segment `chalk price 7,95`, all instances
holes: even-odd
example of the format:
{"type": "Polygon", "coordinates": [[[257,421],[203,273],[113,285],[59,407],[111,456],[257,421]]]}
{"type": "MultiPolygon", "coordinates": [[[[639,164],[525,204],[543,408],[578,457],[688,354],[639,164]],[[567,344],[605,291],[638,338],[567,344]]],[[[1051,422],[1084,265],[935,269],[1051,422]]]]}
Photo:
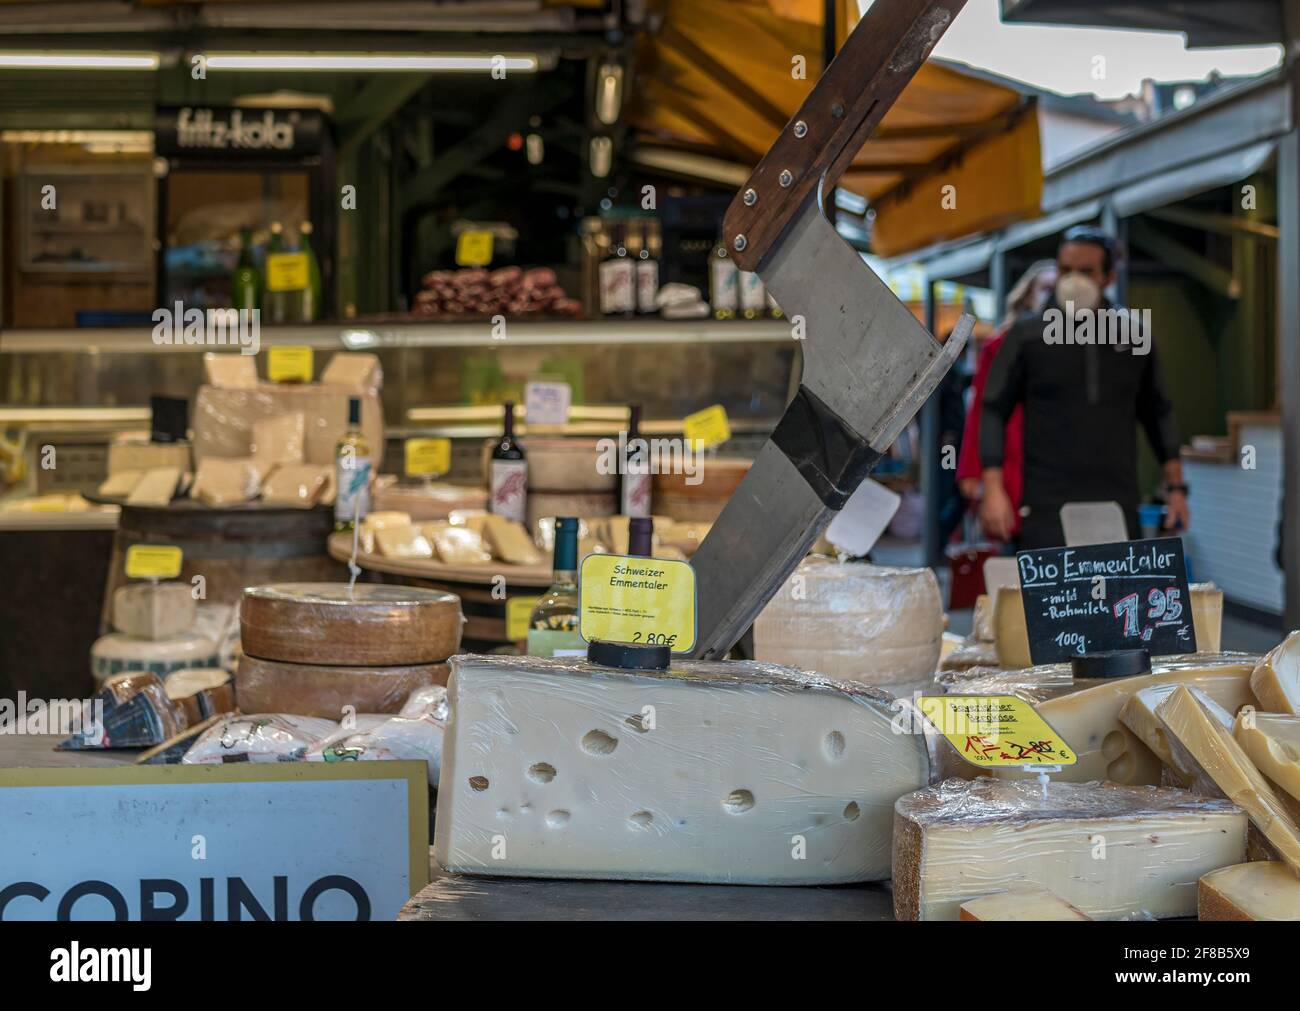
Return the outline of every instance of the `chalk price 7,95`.
{"type": "Polygon", "coordinates": [[[671,648],[676,645],[677,634],[669,635],[651,632],[645,633],[643,639],[643,633],[638,631],[634,633],[632,642],[637,643],[641,643],[653,645],[665,645],[671,648]]]}
{"type": "Polygon", "coordinates": [[[1113,607],[1113,616],[1122,620],[1124,636],[1137,636],[1143,641],[1149,641],[1155,629],[1167,625],[1177,625],[1183,622],[1183,607],[1180,590],[1176,587],[1169,587],[1164,590],[1153,588],[1146,593],[1146,618],[1152,622],[1142,628],[1139,611],[1143,610],[1139,593],[1131,593],[1117,601],[1113,607]]]}

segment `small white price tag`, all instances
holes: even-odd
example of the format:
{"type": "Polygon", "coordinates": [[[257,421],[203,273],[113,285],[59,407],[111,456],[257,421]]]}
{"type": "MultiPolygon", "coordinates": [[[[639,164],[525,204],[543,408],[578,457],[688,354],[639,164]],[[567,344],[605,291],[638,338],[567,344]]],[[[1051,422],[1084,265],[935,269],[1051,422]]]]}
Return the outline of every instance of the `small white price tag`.
{"type": "Polygon", "coordinates": [[[562,425],[567,423],[571,401],[571,388],[567,382],[536,380],[527,383],[525,389],[525,420],[528,425],[562,425]]]}
{"type": "Polygon", "coordinates": [[[901,504],[900,496],[867,477],[860,485],[831,522],[826,531],[827,540],[834,546],[849,555],[862,556],[868,553],[888,526],[901,504]]]}

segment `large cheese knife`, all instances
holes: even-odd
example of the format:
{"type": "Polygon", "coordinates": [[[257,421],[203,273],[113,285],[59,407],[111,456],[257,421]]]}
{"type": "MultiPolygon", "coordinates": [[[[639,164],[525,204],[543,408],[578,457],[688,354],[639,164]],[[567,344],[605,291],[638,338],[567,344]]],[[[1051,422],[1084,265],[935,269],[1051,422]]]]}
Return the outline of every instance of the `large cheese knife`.
{"type": "Polygon", "coordinates": [[[937,342],[841,236],[824,214],[823,199],[931,51],[967,0],[876,0],[734,200],[724,220],[724,239],[739,268],[757,272],[791,321],[793,335],[802,335],[803,371],[798,392],[692,560],[697,574],[698,612],[697,637],[692,657],[710,659],[724,658],[937,385],[964,346],[975,320],[964,314],[945,343],[937,342]]]}

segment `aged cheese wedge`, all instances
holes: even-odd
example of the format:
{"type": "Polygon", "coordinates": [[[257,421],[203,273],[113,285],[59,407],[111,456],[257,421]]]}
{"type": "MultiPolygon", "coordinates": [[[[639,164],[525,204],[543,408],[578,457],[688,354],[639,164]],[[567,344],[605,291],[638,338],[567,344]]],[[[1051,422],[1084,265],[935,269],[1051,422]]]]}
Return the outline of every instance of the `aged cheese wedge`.
{"type": "Polygon", "coordinates": [[[896,916],[902,920],[956,920],[963,903],[1001,889],[1032,887],[1045,888],[1093,919],[1117,919],[1134,913],[1161,918],[1194,915],[1199,876],[1245,859],[1247,823],[1246,815],[1229,801],[1194,796],[1187,791],[1100,783],[1050,783],[1045,789],[1035,782],[1009,782],[983,777],[969,781],[951,779],[900,798],[896,806],[893,863],[893,891],[896,916]]]}
{"type": "Polygon", "coordinates": [[[1239,715],[1233,728],[1234,737],[1258,769],[1291,797],[1300,800],[1300,716],[1271,714],[1245,711],[1239,715]]]}
{"type": "Polygon", "coordinates": [[[1024,668],[1032,665],[1021,589],[1013,586],[1003,586],[998,588],[993,610],[994,639],[1000,665],[1009,668],[1024,668]]]}
{"type": "Polygon", "coordinates": [[[254,389],[258,384],[255,356],[238,353],[219,353],[207,352],[204,356],[205,381],[213,387],[254,389]]]}
{"type": "Polygon", "coordinates": [[[908,683],[931,677],[939,663],[943,631],[943,614],[940,590],[933,572],[927,568],[901,568],[810,559],[805,560],[770,600],[754,623],[754,655],[758,660],[815,671],[833,677],[879,685],[908,683]]]}
{"type": "Polygon", "coordinates": [[[926,783],[931,770],[924,735],[893,733],[889,696],[873,689],[755,662],[676,662],[669,671],[629,671],[597,666],[576,658],[454,656],[449,695],[452,710],[441,770],[434,856],[448,870],[491,875],[758,884],[826,884],[888,878],[894,800],[926,783]]]}
{"type": "Polygon", "coordinates": [[[153,640],[174,637],[190,630],[194,623],[196,614],[196,602],[190,585],[182,582],[140,582],[118,587],[113,594],[112,614],[114,628],[132,637],[153,640]]]}
{"type": "Polygon", "coordinates": [[[340,720],[350,708],[353,713],[398,713],[413,691],[426,686],[445,683],[448,673],[446,664],[422,664],[380,667],[346,666],[270,661],[244,655],[239,660],[236,684],[237,700],[241,711],[252,713],[284,713],[340,720]]]}
{"type": "Polygon", "coordinates": [[[374,553],[377,549],[375,534],[380,529],[395,527],[406,527],[412,525],[412,518],[408,513],[393,511],[382,511],[369,513],[363,520],[358,532],[360,550],[365,553],[374,553]]]}
{"type": "Polygon", "coordinates": [[[433,530],[428,533],[438,557],[441,562],[448,565],[463,565],[486,564],[491,561],[492,556],[484,547],[481,535],[469,528],[448,526],[433,530]]]}
{"type": "Polygon", "coordinates": [[[258,420],[253,423],[250,451],[253,457],[264,465],[266,469],[286,464],[301,464],[303,460],[305,436],[304,417],[301,412],[293,412],[258,420]]]}
{"type": "Polygon", "coordinates": [[[537,565],[543,563],[543,557],[521,524],[495,515],[488,517],[483,526],[483,538],[495,557],[510,564],[525,565],[537,565]]]}
{"type": "Polygon", "coordinates": [[[147,471],[165,467],[174,467],[179,473],[192,469],[191,446],[187,443],[160,443],[137,441],[125,441],[110,444],[108,451],[107,471],[110,476],[128,470],[147,471]]]}
{"type": "Polygon", "coordinates": [[[434,553],[433,546],[418,527],[411,525],[396,527],[387,527],[376,530],[374,536],[379,553],[386,557],[409,559],[423,559],[432,558],[434,553]]]}
{"type": "Polygon", "coordinates": [[[1198,919],[1203,920],[1236,921],[1300,921],[1300,880],[1281,862],[1267,861],[1238,864],[1211,872],[1200,878],[1198,900],[1198,919]]]}
{"type": "Polygon", "coordinates": [[[379,358],[375,354],[363,353],[336,352],[330,359],[320,376],[320,383],[324,385],[339,385],[366,392],[378,390],[382,384],[382,370],[379,358]]]}
{"type": "Polygon", "coordinates": [[[262,500],[269,504],[309,508],[317,503],[326,485],[331,469],[313,464],[288,464],[276,468],[264,481],[262,491],[262,500]]]}
{"type": "Polygon", "coordinates": [[[99,496],[110,498],[126,498],[139,482],[144,475],[144,471],[132,469],[133,470],[124,470],[110,476],[99,485],[97,492],[99,496]]]}
{"type": "MultiPolygon", "coordinates": [[[[1055,778],[1071,782],[1106,780],[1117,783],[1154,785],[1160,782],[1162,764],[1159,758],[1118,719],[1125,702],[1136,692],[1163,682],[1198,686],[1227,711],[1235,714],[1242,706],[1255,703],[1249,687],[1249,677],[1258,657],[1231,653],[1213,655],[1195,654],[1154,658],[1152,675],[1117,679],[1044,701],[1036,707],[1045,720],[1075,749],[1079,762],[1066,768],[1055,778]]],[[[1005,778],[1025,778],[1019,770],[1001,769],[996,774],[1005,778]]]]}
{"type": "Polygon", "coordinates": [[[1300,876],[1300,828],[1284,803],[1233,737],[1206,709],[1186,687],[1180,687],[1158,706],[1156,712],[1170,734],[1170,744],[1176,753],[1181,747],[1204,775],[1230,800],[1244,810],[1258,830],[1296,874],[1300,876]]]}
{"type": "Polygon", "coordinates": [[[1214,584],[1208,583],[1190,584],[1189,589],[1192,604],[1193,626],[1199,652],[1218,652],[1221,648],[1221,632],[1224,596],[1223,591],[1214,584]]]}
{"type": "Polygon", "coordinates": [[[454,526],[463,526],[476,532],[482,534],[491,514],[482,509],[455,509],[449,514],[448,521],[454,526]]]}
{"type": "Polygon", "coordinates": [[[1263,711],[1288,714],[1300,714],[1300,630],[1289,634],[1283,642],[1262,658],[1252,675],[1251,685],[1263,711]]]}
{"type": "Polygon", "coordinates": [[[258,461],[252,458],[221,458],[209,457],[201,461],[189,492],[190,496],[214,507],[237,505],[251,500],[258,496],[264,471],[258,461]]]}
{"type": "MultiPolygon", "coordinates": [[[[1162,683],[1142,689],[1131,696],[1120,710],[1119,720],[1168,767],[1179,785],[1185,788],[1191,785],[1191,771],[1180,768],[1170,748],[1164,726],[1156,714],[1156,708],[1180,686],[1176,683],[1162,683]]],[[[1198,688],[1191,689],[1210,713],[1226,728],[1232,730],[1234,716],[1198,688]]]]}
{"type": "Polygon", "coordinates": [[[977,596],[973,611],[971,639],[980,642],[994,642],[995,638],[993,618],[993,600],[988,594],[981,594],[977,596]]]}
{"type": "Polygon", "coordinates": [[[147,470],[131,491],[126,500],[128,505],[137,506],[151,506],[160,507],[169,505],[176,491],[181,475],[181,470],[176,467],[160,467],[147,470]]]}
{"type": "Polygon", "coordinates": [[[459,598],[452,594],[421,588],[382,584],[358,584],[350,590],[347,583],[285,583],[246,588],[241,609],[241,640],[244,653],[262,659],[314,664],[394,666],[440,662],[456,652],[460,643],[462,619],[459,598]]]}
{"type": "Polygon", "coordinates": [[[959,919],[966,921],[1087,921],[1091,919],[1075,907],[1049,891],[1041,889],[1026,889],[1001,892],[970,900],[961,904],[959,919]]]}

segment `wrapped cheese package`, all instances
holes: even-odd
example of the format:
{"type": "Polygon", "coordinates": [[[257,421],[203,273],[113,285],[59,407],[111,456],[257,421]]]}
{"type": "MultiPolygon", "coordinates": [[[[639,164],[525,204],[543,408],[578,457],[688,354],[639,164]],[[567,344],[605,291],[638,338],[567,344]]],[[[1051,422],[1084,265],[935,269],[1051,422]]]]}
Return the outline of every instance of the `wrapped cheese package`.
{"type": "Polygon", "coordinates": [[[247,762],[262,763],[299,761],[304,759],[309,748],[336,731],[339,725],[332,720],[281,714],[258,714],[254,715],[233,715],[220,720],[207,729],[184,755],[183,764],[219,764],[231,762],[247,762]]]}
{"type": "Polygon", "coordinates": [[[885,567],[812,558],[805,560],[766,605],[754,624],[754,651],[757,660],[818,672],[832,677],[878,685],[905,684],[931,677],[939,664],[943,629],[943,617],[939,587],[932,570],[885,567]]]}
{"type": "Polygon", "coordinates": [[[450,712],[440,780],[434,856],[447,870],[490,875],[784,885],[870,881],[888,878],[894,801],[929,782],[931,763],[927,735],[895,732],[896,700],[870,687],[756,662],[677,661],[667,670],[632,670],[592,664],[585,659],[463,655],[451,658],[450,712]],[[504,858],[494,847],[493,837],[504,834],[508,841],[504,858]]]}
{"type": "Polygon", "coordinates": [[[896,917],[901,920],[956,920],[964,902],[1001,890],[1032,887],[1046,889],[1093,919],[1118,919],[1138,914],[1158,918],[1196,915],[1198,879],[1205,873],[1246,860],[1247,816],[1231,802],[1154,787],[1128,787],[1110,783],[1010,782],[982,777],[971,781],[952,779],[900,798],[896,806],[893,857],[893,891],[896,917]]]}

